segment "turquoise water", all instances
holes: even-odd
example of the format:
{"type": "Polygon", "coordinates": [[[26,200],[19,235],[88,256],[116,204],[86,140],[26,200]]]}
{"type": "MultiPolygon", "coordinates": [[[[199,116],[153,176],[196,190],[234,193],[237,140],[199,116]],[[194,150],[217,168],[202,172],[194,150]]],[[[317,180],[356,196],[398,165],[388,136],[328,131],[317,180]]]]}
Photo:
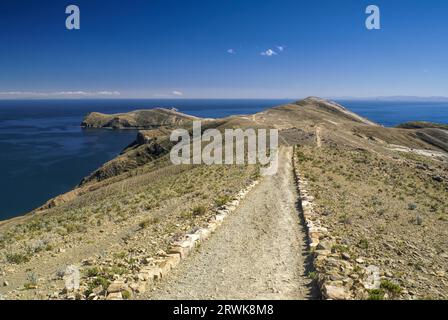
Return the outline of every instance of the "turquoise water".
{"type": "MultiPolygon", "coordinates": [[[[285,100],[86,100],[52,101],[38,100],[34,101],[0,101],[0,167],[2,171],[0,182],[0,220],[19,215],[39,206],[49,199],[73,188],[86,176],[107,161],[113,158],[135,139],[136,131],[124,131],[81,129],[79,125],[84,115],[93,111],[108,113],[126,112],[131,110],[155,107],[175,107],[183,112],[202,117],[222,117],[234,114],[251,114],[289,101],[285,100]]],[[[352,110],[381,124],[391,126],[407,121],[420,120],[448,123],[448,103],[404,103],[369,101],[338,101],[352,110]]]]}

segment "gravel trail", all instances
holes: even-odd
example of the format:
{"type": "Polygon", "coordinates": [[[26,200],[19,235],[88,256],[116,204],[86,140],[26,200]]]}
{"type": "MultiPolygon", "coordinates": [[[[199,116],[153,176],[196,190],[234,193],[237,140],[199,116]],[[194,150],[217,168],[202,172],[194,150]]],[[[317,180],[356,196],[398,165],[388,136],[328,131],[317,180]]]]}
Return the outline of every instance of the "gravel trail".
{"type": "Polygon", "coordinates": [[[188,300],[203,299],[253,299],[257,300],[270,299],[311,299],[316,297],[315,289],[307,275],[308,259],[305,233],[297,207],[298,195],[293,176],[292,163],[292,148],[281,148],[280,153],[279,169],[277,175],[263,178],[262,182],[249,193],[235,212],[231,214],[212,237],[203,244],[198,250],[185,260],[181,264],[172,274],[147,295],[141,298],[150,299],[184,299],[188,300]]]}

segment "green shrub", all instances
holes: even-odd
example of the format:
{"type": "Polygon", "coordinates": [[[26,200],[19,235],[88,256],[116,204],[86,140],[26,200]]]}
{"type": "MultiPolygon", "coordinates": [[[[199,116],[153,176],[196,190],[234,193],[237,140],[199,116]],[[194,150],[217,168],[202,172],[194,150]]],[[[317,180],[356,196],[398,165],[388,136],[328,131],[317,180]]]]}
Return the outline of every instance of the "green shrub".
{"type": "Polygon", "coordinates": [[[367,239],[361,239],[358,244],[359,248],[367,250],[369,246],[369,244],[367,239]]]}
{"type": "Polygon", "coordinates": [[[91,290],[99,286],[103,286],[101,287],[106,291],[110,284],[110,281],[107,279],[103,277],[100,276],[96,278],[92,280],[92,281],[89,285],[89,289],[91,289],[91,290]]]}
{"type": "Polygon", "coordinates": [[[216,200],[215,201],[216,205],[219,207],[223,206],[230,201],[230,197],[226,195],[221,197],[220,197],[216,200]]]}
{"type": "Polygon", "coordinates": [[[125,291],[122,292],[122,296],[124,300],[129,300],[131,298],[131,294],[130,292],[125,290],[125,291]]]}
{"type": "Polygon", "coordinates": [[[7,262],[14,264],[20,264],[28,262],[30,259],[31,258],[27,255],[19,253],[9,253],[11,254],[6,254],[6,258],[7,262]]]}
{"type": "Polygon", "coordinates": [[[100,274],[100,270],[96,267],[91,267],[93,268],[88,268],[85,272],[86,277],[95,277],[99,275],[100,274]]]}
{"type": "Polygon", "coordinates": [[[381,282],[381,286],[380,284],[381,289],[385,290],[391,294],[392,296],[396,296],[401,293],[402,289],[399,285],[388,280],[384,280],[382,281],[381,282]]]}
{"type": "Polygon", "coordinates": [[[197,206],[193,209],[192,214],[195,216],[200,216],[204,215],[207,211],[207,208],[205,206],[201,205],[200,205],[198,206],[197,206]]]}
{"type": "Polygon", "coordinates": [[[369,290],[369,295],[368,300],[384,300],[384,298],[385,292],[381,289],[371,289],[373,290],[369,290]]]}

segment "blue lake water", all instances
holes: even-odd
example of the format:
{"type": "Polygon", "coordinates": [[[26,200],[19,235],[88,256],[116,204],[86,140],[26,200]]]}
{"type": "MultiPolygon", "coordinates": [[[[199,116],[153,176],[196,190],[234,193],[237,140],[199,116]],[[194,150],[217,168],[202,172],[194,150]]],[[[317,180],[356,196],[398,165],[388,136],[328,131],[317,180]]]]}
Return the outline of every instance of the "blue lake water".
{"type": "Polygon", "coordinates": [[[448,102],[406,102],[398,101],[400,102],[376,101],[356,101],[338,100],[337,102],[348,108],[352,111],[373,121],[386,126],[395,126],[402,123],[410,121],[427,121],[448,124],[448,102]]]}
{"type": "MultiPolygon", "coordinates": [[[[222,117],[234,114],[251,114],[289,101],[285,100],[69,100],[63,101],[51,100],[15,101],[0,101],[0,167],[2,171],[0,182],[0,220],[26,213],[42,204],[50,198],[70,190],[86,176],[107,161],[113,158],[135,139],[136,131],[122,131],[87,129],[81,129],[79,125],[84,115],[93,111],[108,113],[128,112],[132,110],[156,107],[175,107],[183,112],[202,117],[222,117]]],[[[419,120],[448,123],[448,103],[414,103],[367,101],[338,101],[353,111],[383,125],[392,126],[406,121],[419,120]]]]}

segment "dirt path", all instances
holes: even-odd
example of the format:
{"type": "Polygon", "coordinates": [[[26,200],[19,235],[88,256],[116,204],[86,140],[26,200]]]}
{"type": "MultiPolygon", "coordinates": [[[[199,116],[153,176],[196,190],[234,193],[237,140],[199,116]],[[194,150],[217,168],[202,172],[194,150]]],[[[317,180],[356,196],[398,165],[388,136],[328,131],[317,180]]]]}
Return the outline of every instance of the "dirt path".
{"type": "Polygon", "coordinates": [[[305,234],[296,208],[298,196],[294,182],[291,161],[293,148],[283,148],[280,152],[280,164],[278,174],[272,177],[266,177],[246,198],[236,210],[208,241],[204,243],[198,251],[184,261],[179,268],[148,295],[141,298],[150,299],[309,299],[315,297],[315,292],[307,275],[308,259],[305,234]]]}
{"type": "Polygon", "coordinates": [[[320,127],[316,127],[315,133],[316,135],[316,143],[318,148],[321,148],[322,144],[321,135],[321,129],[320,127]]]}

